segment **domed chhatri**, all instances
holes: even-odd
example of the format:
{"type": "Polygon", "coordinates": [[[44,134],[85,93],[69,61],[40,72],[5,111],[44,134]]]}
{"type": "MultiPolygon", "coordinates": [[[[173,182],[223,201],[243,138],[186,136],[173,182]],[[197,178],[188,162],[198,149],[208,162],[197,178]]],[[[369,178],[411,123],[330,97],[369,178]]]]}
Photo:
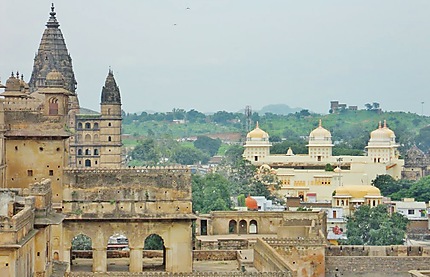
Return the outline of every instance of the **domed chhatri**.
{"type": "Polygon", "coordinates": [[[320,118],[319,122],[319,126],[310,133],[309,138],[313,140],[331,140],[331,136],[332,138],[330,131],[322,127],[322,121],[320,118]]]}
{"type": "Polygon", "coordinates": [[[259,125],[257,121],[255,129],[249,132],[246,137],[246,142],[244,146],[245,148],[243,155],[246,159],[255,161],[256,162],[270,155],[270,147],[272,146],[269,140],[269,136],[266,132],[259,128],[259,125]]]}
{"type": "Polygon", "coordinates": [[[247,139],[269,139],[269,137],[268,133],[259,128],[259,124],[257,121],[256,126],[256,128],[247,134],[247,139]]]}
{"type": "Polygon", "coordinates": [[[57,87],[64,88],[65,83],[63,75],[58,71],[55,69],[53,70],[47,74],[46,79],[46,86],[49,87],[57,87]]]}
{"type": "Polygon", "coordinates": [[[322,122],[320,118],[319,122],[319,126],[310,133],[309,138],[309,142],[307,146],[309,152],[309,156],[320,161],[323,159],[329,158],[332,154],[332,148],[333,146],[330,131],[322,127],[322,122]]]}

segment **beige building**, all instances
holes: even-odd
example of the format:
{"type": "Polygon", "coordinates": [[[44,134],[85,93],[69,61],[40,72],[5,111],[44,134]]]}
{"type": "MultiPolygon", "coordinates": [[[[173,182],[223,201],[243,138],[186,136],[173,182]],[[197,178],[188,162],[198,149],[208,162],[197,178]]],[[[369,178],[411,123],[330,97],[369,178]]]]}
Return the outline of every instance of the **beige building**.
{"type": "Polygon", "coordinates": [[[333,191],[341,186],[362,185],[369,185],[378,175],[387,174],[396,179],[401,178],[401,172],[404,162],[399,156],[397,149],[398,145],[395,141],[395,133],[387,127],[386,122],[380,123],[378,129],[371,132],[366,156],[332,156],[333,144],[330,131],[324,128],[320,120],[319,126],[310,133],[308,143],[308,155],[296,155],[289,149],[285,155],[270,155],[270,148],[269,135],[258,126],[247,135],[245,145],[244,157],[254,165],[267,168],[274,171],[281,185],[280,193],[286,197],[300,197],[303,201],[312,202],[331,201],[333,191]],[[332,165],[334,171],[326,171],[326,164],[332,165]]]}
{"type": "Polygon", "coordinates": [[[0,205],[2,223],[0,227],[0,276],[50,276],[56,265],[61,264],[66,271],[74,271],[72,242],[79,236],[85,236],[91,244],[89,271],[100,272],[112,271],[108,258],[108,244],[113,236],[127,237],[127,253],[129,260],[123,271],[140,272],[144,271],[142,254],[147,237],[158,234],[162,241],[163,270],[169,272],[192,272],[192,224],[193,220],[191,196],[191,171],[187,168],[126,168],[122,166],[121,115],[121,95],[111,69],[101,90],[101,113],[80,107],[71,60],[53,6],[34,61],[33,72],[29,83],[18,73],[12,73],[4,85],[0,85],[0,112],[0,205]]]}

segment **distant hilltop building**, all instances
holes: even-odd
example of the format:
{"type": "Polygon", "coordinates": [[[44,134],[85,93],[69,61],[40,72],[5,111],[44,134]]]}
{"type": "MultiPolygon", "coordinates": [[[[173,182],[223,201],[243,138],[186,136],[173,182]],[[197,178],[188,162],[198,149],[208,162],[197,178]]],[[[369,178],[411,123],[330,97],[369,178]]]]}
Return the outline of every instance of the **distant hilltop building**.
{"type": "Polygon", "coordinates": [[[347,106],[347,104],[341,103],[338,102],[340,101],[331,101],[330,104],[330,108],[329,112],[332,113],[336,113],[342,110],[358,110],[358,106],[354,105],[347,106]]]}
{"type": "Polygon", "coordinates": [[[395,133],[388,128],[386,122],[380,123],[377,129],[371,132],[367,147],[367,156],[332,156],[333,145],[330,131],[324,128],[320,119],[319,126],[310,132],[308,143],[308,155],[294,155],[290,148],[284,155],[270,155],[271,144],[268,133],[262,130],[257,123],[256,128],[247,134],[243,157],[256,166],[266,167],[274,171],[281,184],[281,193],[287,197],[299,197],[305,202],[331,201],[333,192],[336,188],[348,185],[369,185],[378,175],[387,174],[396,179],[400,179],[404,161],[399,158],[398,145],[395,140],[395,133]],[[327,171],[327,165],[335,170],[327,171]]]}

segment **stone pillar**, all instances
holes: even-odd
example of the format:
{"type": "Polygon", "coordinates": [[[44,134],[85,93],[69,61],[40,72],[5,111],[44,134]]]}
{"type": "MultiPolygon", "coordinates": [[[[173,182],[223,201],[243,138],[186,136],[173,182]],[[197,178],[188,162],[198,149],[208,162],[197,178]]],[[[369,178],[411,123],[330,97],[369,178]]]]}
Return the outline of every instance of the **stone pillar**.
{"type": "Polygon", "coordinates": [[[130,260],[129,271],[132,272],[142,272],[143,270],[143,248],[130,248],[130,260]]]}
{"type": "Polygon", "coordinates": [[[107,272],[107,252],[106,248],[96,249],[94,247],[93,252],[93,272],[107,272]]]}
{"type": "Polygon", "coordinates": [[[70,272],[71,270],[71,264],[72,262],[70,254],[71,254],[71,250],[69,247],[68,249],[66,248],[63,252],[63,257],[62,261],[65,262],[67,262],[68,266],[67,267],[66,272],[70,272]]]}

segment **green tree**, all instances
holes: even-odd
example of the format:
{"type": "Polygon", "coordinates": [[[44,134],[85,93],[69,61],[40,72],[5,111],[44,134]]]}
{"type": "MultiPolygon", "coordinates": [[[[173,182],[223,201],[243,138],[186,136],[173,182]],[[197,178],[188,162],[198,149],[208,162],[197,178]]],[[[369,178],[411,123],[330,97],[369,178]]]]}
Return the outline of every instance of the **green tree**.
{"type": "Polygon", "coordinates": [[[372,185],[376,186],[381,192],[382,196],[390,197],[394,200],[399,200],[402,198],[407,197],[412,193],[409,190],[412,184],[409,180],[396,180],[389,175],[379,175],[372,181],[372,185]]]}
{"type": "Polygon", "coordinates": [[[193,174],[192,177],[192,193],[193,211],[198,211],[201,213],[208,213],[214,211],[230,210],[232,205],[230,197],[229,189],[230,185],[229,181],[221,175],[216,173],[212,173],[201,176],[203,175],[193,174]]]}
{"type": "Polygon", "coordinates": [[[146,162],[149,164],[157,164],[159,161],[160,157],[158,152],[157,152],[155,139],[151,138],[147,138],[139,142],[137,146],[131,151],[130,155],[131,155],[132,159],[146,162]]]}
{"type": "Polygon", "coordinates": [[[78,235],[72,239],[72,250],[90,250],[92,249],[92,245],[91,238],[85,235],[81,234],[78,235]]]}
{"type": "Polygon", "coordinates": [[[144,244],[144,250],[163,250],[164,243],[162,238],[159,235],[155,234],[151,234],[145,239],[144,244]]]}
{"type": "Polygon", "coordinates": [[[196,140],[194,142],[194,147],[203,151],[207,153],[211,156],[214,156],[218,151],[222,143],[220,139],[213,139],[209,137],[205,136],[198,136],[196,140]]]}
{"type": "Polygon", "coordinates": [[[426,176],[411,185],[408,189],[405,189],[401,192],[405,193],[403,197],[410,197],[415,198],[416,201],[422,201],[426,202],[430,201],[430,176],[426,176]]]}
{"type": "Polygon", "coordinates": [[[172,161],[184,165],[190,165],[195,164],[200,162],[204,164],[206,164],[210,158],[209,155],[198,149],[191,147],[183,146],[181,146],[176,149],[172,156],[172,161]]]}
{"type": "Polygon", "coordinates": [[[395,213],[391,215],[388,213],[387,206],[381,205],[372,208],[366,204],[357,209],[352,217],[348,218],[346,235],[347,239],[341,242],[342,244],[353,245],[396,245],[403,244],[403,240],[405,236],[408,219],[401,214],[395,213]]]}

